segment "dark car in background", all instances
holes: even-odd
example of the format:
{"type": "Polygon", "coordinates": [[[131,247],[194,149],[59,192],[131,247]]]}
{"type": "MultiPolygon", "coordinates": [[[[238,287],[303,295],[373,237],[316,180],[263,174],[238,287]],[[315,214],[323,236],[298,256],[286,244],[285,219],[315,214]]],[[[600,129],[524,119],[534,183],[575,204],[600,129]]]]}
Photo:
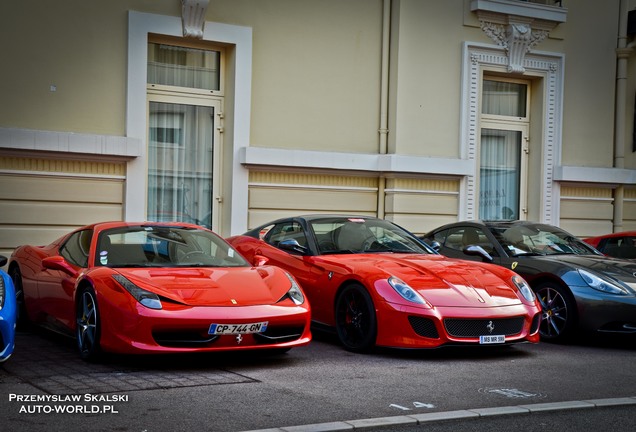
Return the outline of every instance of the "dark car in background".
{"type": "Polygon", "coordinates": [[[623,232],[613,233],[584,239],[585,242],[593,246],[605,255],[618,258],[636,260],[636,231],[625,231],[623,232]]]}
{"type": "Polygon", "coordinates": [[[564,341],[579,331],[622,333],[636,334],[636,263],[607,257],[588,244],[556,226],[526,221],[464,221],[441,226],[421,237],[442,254],[450,257],[489,262],[514,270],[526,280],[535,292],[541,304],[543,314],[540,332],[543,340],[554,341],[564,341]]]}

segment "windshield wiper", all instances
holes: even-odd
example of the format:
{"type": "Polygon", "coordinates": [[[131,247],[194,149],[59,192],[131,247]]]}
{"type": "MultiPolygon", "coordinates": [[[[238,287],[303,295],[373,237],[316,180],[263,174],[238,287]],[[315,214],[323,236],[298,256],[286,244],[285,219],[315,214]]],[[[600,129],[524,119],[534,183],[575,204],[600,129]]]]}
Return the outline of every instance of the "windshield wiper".
{"type": "Polygon", "coordinates": [[[512,255],[512,257],[529,256],[544,256],[548,255],[546,253],[532,252],[520,252],[522,253],[517,253],[512,255]]]}
{"type": "Polygon", "coordinates": [[[376,249],[368,251],[370,252],[384,252],[395,253],[412,254],[416,254],[421,253],[430,254],[429,252],[425,251],[417,251],[410,249],[401,249],[389,248],[386,248],[382,249],[376,249]]]}

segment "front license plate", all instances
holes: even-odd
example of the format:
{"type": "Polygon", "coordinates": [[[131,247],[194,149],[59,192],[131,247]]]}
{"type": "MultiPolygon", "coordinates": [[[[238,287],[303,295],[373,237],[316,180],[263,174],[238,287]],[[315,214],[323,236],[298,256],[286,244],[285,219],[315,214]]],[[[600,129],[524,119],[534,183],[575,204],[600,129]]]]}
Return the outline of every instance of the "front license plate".
{"type": "Polygon", "coordinates": [[[489,335],[487,336],[480,336],[480,344],[494,344],[505,343],[505,336],[503,335],[489,335]]]}
{"type": "Polygon", "coordinates": [[[211,324],[209,330],[209,334],[219,335],[238,334],[242,334],[257,333],[264,332],[267,328],[269,322],[258,322],[260,323],[237,324],[211,324]]]}

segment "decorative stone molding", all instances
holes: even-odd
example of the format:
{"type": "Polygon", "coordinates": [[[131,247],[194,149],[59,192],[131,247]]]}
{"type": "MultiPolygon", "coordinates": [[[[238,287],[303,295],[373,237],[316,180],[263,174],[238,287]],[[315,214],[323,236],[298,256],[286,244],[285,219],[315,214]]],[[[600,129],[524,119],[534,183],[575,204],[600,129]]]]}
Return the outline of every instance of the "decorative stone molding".
{"type": "Polygon", "coordinates": [[[205,16],[207,8],[209,4],[209,0],[182,0],[182,15],[183,33],[184,37],[189,37],[198,39],[202,39],[205,21],[205,16]]]}
{"type": "Polygon", "coordinates": [[[530,23],[520,21],[511,22],[506,25],[482,21],[482,30],[495,42],[506,50],[508,57],[508,72],[513,73],[524,73],[525,69],[523,65],[526,53],[546,38],[549,32],[547,30],[533,29],[530,23]]]}
{"type": "Polygon", "coordinates": [[[522,2],[515,0],[471,0],[471,10],[477,14],[482,30],[497,44],[505,49],[508,59],[508,73],[525,73],[524,59],[527,53],[546,38],[551,30],[560,23],[565,22],[567,11],[561,7],[541,5],[534,3],[522,2]]]}
{"type": "MultiPolygon", "coordinates": [[[[562,104],[564,80],[563,73],[563,56],[559,54],[543,53],[529,53],[524,60],[527,73],[543,81],[544,95],[543,118],[537,120],[544,126],[540,135],[533,140],[536,144],[535,149],[541,151],[542,167],[539,182],[535,187],[539,187],[543,200],[541,206],[542,222],[558,224],[559,218],[559,186],[554,177],[554,171],[560,165],[562,104]]],[[[478,217],[477,206],[478,198],[477,181],[478,165],[479,118],[481,104],[479,98],[482,73],[485,70],[504,73],[508,62],[506,52],[501,48],[472,43],[465,43],[463,55],[463,69],[462,100],[465,101],[462,108],[461,129],[462,133],[461,141],[462,145],[461,152],[462,158],[472,162],[475,167],[475,174],[466,176],[463,188],[464,198],[460,212],[461,219],[474,219],[478,217]]]]}

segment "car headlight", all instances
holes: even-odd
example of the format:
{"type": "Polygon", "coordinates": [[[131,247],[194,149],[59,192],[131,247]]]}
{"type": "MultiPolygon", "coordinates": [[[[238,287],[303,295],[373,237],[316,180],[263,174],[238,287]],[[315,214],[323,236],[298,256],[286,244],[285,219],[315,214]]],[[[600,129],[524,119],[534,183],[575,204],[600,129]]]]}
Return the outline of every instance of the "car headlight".
{"type": "Polygon", "coordinates": [[[291,287],[286,294],[296,305],[300,305],[304,303],[305,299],[303,294],[300,288],[294,278],[289,274],[285,272],[286,276],[287,276],[291,283],[291,287]]]}
{"type": "Polygon", "coordinates": [[[412,288],[406,283],[397,277],[391,276],[388,280],[389,285],[394,288],[397,293],[399,294],[406,300],[414,303],[428,306],[428,304],[421,295],[412,288]]]}
{"type": "Polygon", "coordinates": [[[521,293],[526,300],[530,302],[535,302],[536,297],[533,291],[527,282],[519,275],[515,275],[511,278],[513,283],[521,293]]]}
{"type": "Polygon", "coordinates": [[[582,269],[578,269],[578,272],[586,284],[592,288],[599,291],[612,294],[621,295],[628,295],[629,293],[627,289],[609,281],[605,280],[598,276],[592,273],[582,269]]]}
{"type": "Polygon", "coordinates": [[[162,309],[162,304],[159,298],[156,294],[141,288],[136,285],[125,277],[121,275],[113,275],[113,278],[123,287],[140,303],[146,307],[153,309],[162,309]]]}

